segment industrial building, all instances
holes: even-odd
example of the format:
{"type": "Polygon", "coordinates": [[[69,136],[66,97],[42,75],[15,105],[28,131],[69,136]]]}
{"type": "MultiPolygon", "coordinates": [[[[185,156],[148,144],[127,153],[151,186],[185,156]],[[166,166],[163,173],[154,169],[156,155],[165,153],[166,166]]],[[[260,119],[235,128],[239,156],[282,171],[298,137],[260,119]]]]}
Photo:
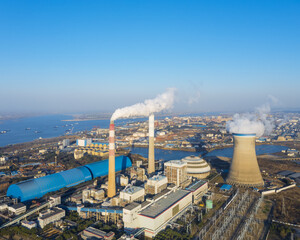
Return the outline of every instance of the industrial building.
{"type": "Polygon", "coordinates": [[[134,202],[132,201],[140,202],[144,201],[145,191],[145,189],[141,187],[135,186],[131,186],[127,188],[126,188],[120,192],[120,199],[122,202],[129,203],[134,202]]]}
{"type": "Polygon", "coordinates": [[[226,181],[227,183],[243,187],[256,187],[263,186],[264,184],[258,164],[255,149],[255,140],[256,134],[240,134],[234,133],[233,136],[234,142],[234,146],[233,159],[232,157],[229,173],[226,181]]]}
{"type": "MultiPolygon", "coordinates": [[[[34,199],[43,197],[47,193],[59,190],[65,187],[71,187],[98,177],[104,176],[108,174],[108,160],[106,160],[95,162],[87,165],[53,174],[38,178],[24,181],[14,184],[10,185],[7,191],[7,195],[14,198],[18,198],[22,202],[34,199]]],[[[126,156],[120,156],[115,158],[115,171],[120,171],[132,166],[131,160],[126,156]]]]}
{"type": "Polygon", "coordinates": [[[99,239],[112,240],[114,238],[115,234],[115,233],[111,231],[107,233],[98,229],[91,227],[87,227],[81,234],[81,238],[85,239],[83,240],[94,239],[99,239]]]}
{"type": "Polygon", "coordinates": [[[19,215],[26,212],[26,205],[25,205],[22,203],[18,203],[11,206],[8,206],[8,211],[14,214],[15,215],[19,215]]]}
{"type": "Polygon", "coordinates": [[[139,204],[134,202],[123,209],[123,218],[125,230],[129,231],[133,231],[139,228],[145,228],[144,232],[146,237],[153,237],[159,232],[165,228],[168,222],[174,218],[192,203],[192,193],[189,191],[180,189],[176,191],[171,191],[167,194],[153,202],[154,203],[146,202],[139,204]]]}
{"type": "Polygon", "coordinates": [[[165,163],[164,162],[164,167],[165,175],[167,178],[169,183],[173,183],[177,186],[181,186],[183,183],[187,181],[187,163],[180,160],[172,160],[165,163]]]}
{"type": "Polygon", "coordinates": [[[187,163],[187,175],[193,177],[199,178],[201,179],[205,178],[210,174],[211,168],[208,164],[203,158],[195,156],[191,155],[193,156],[188,156],[182,159],[182,161],[187,163]]]}
{"type": "Polygon", "coordinates": [[[65,217],[65,210],[56,207],[52,209],[46,209],[48,210],[39,213],[38,222],[39,226],[42,228],[44,228],[47,224],[55,222],[65,217]]]}
{"type": "Polygon", "coordinates": [[[189,185],[186,189],[187,190],[191,192],[192,192],[192,197],[193,197],[192,201],[193,203],[197,203],[201,201],[202,199],[202,198],[207,191],[208,189],[208,183],[206,181],[202,180],[197,180],[189,185]]]}
{"type": "Polygon", "coordinates": [[[152,194],[152,195],[160,193],[162,191],[167,188],[168,180],[166,176],[161,175],[157,175],[148,179],[146,184],[145,185],[145,190],[147,194],[152,194]]]}
{"type": "Polygon", "coordinates": [[[87,202],[92,203],[100,203],[105,197],[105,193],[103,189],[87,188],[82,191],[82,201],[83,203],[87,202]]]}

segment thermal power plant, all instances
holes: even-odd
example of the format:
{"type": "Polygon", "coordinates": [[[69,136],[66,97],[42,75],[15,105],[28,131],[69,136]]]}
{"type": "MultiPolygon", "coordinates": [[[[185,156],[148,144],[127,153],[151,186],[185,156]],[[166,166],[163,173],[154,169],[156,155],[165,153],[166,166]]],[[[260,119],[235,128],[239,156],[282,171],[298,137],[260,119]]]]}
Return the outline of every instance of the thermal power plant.
{"type": "MultiPolygon", "coordinates": [[[[7,191],[7,195],[14,198],[18,198],[22,202],[35,199],[43,197],[46,193],[57,191],[65,187],[71,187],[87,181],[92,180],[98,177],[104,176],[108,175],[109,159],[104,160],[92,163],[72,169],[60,172],[42,177],[36,178],[31,179],[14,184],[10,185],[7,191]]],[[[120,156],[115,158],[115,162],[114,164],[115,168],[113,172],[118,171],[122,171],[127,168],[132,166],[131,160],[126,156],[120,156]]]]}
{"type": "Polygon", "coordinates": [[[108,181],[108,187],[107,196],[110,197],[114,197],[116,194],[115,172],[115,131],[114,122],[112,121],[110,122],[109,131],[109,162],[108,181]]]}
{"type": "Polygon", "coordinates": [[[239,186],[250,187],[256,187],[263,186],[264,184],[258,164],[255,149],[255,144],[256,134],[243,134],[233,133],[234,145],[234,150],[229,172],[227,179],[227,183],[239,186]]]}
{"type": "Polygon", "coordinates": [[[148,174],[155,172],[155,163],[154,146],[154,114],[151,114],[149,117],[149,144],[148,161],[148,174]]]}

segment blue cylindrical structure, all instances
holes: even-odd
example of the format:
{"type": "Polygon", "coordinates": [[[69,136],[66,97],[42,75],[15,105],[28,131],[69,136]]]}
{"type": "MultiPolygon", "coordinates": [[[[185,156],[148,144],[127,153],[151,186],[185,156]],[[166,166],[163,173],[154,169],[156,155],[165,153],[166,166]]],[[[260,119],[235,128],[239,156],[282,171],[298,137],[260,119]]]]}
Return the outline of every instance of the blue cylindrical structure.
{"type": "MultiPolygon", "coordinates": [[[[22,202],[34,199],[43,197],[47,193],[59,190],[65,187],[69,187],[74,186],[79,184],[93,179],[97,177],[104,176],[108,174],[108,159],[90,164],[76,168],[45,176],[40,178],[32,179],[10,185],[7,191],[7,195],[14,198],[18,198],[22,202]]],[[[131,160],[125,156],[116,157],[116,171],[124,170],[127,168],[132,166],[131,160]]]]}
{"type": "MultiPolygon", "coordinates": [[[[102,161],[96,162],[89,164],[85,165],[85,167],[89,168],[92,174],[93,179],[94,178],[107,175],[108,173],[108,161],[106,160],[107,161],[102,161]]],[[[125,169],[132,166],[131,160],[126,156],[118,156],[120,157],[115,157],[115,172],[117,172],[125,169]]]]}

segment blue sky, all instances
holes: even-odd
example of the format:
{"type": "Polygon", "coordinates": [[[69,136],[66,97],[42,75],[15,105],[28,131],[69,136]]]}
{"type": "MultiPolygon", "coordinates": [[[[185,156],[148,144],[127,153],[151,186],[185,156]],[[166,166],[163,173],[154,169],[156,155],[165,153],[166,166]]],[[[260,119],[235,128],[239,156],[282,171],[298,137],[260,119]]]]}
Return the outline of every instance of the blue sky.
{"type": "Polygon", "coordinates": [[[300,1],[224,1],[145,1],[103,1],[49,0],[39,1],[18,1],[8,0],[0,2],[0,64],[1,100],[0,112],[58,112],[63,113],[112,111],[116,108],[142,101],[146,98],[152,98],[169,87],[178,88],[178,95],[174,110],[203,112],[220,111],[246,111],[267,101],[267,96],[271,95],[279,99],[279,108],[300,108],[300,13],[300,1]],[[190,98],[198,99],[192,104],[188,103],[190,98]]]}

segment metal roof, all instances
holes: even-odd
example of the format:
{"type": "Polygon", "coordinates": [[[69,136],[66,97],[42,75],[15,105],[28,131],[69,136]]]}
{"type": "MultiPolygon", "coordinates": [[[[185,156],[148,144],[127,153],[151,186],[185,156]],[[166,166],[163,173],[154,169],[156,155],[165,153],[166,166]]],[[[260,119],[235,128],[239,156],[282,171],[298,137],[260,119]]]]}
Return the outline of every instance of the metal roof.
{"type": "Polygon", "coordinates": [[[230,190],[232,187],[232,185],[225,184],[224,183],[220,189],[221,190],[230,190]]]}
{"type": "Polygon", "coordinates": [[[152,218],[156,218],[166,210],[186,196],[191,193],[192,192],[190,192],[186,190],[181,190],[181,189],[167,195],[164,197],[153,203],[140,212],[140,215],[146,216],[152,218]]]}
{"type": "Polygon", "coordinates": [[[285,176],[287,176],[291,174],[296,173],[294,172],[289,170],[286,170],[278,172],[278,175],[285,176]]]}
{"type": "Polygon", "coordinates": [[[189,185],[186,189],[187,190],[194,192],[196,190],[200,187],[204,185],[204,184],[207,182],[203,180],[200,180],[196,181],[189,185]]]}
{"type": "MultiPolygon", "coordinates": [[[[34,179],[27,180],[19,183],[10,185],[7,191],[7,195],[15,198],[19,198],[21,202],[38,198],[40,198],[47,193],[59,190],[65,187],[69,187],[74,186],[79,184],[93,179],[97,177],[104,176],[108,174],[108,159],[105,160],[89,164],[72,169],[53,174],[38,178],[34,179]]],[[[115,163],[115,167],[116,171],[119,171],[131,166],[133,166],[129,158],[125,156],[116,157],[115,163]]]]}
{"type": "Polygon", "coordinates": [[[294,179],[300,177],[300,173],[298,172],[296,173],[294,173],[288,176],[290,178],[294,179]]]}

